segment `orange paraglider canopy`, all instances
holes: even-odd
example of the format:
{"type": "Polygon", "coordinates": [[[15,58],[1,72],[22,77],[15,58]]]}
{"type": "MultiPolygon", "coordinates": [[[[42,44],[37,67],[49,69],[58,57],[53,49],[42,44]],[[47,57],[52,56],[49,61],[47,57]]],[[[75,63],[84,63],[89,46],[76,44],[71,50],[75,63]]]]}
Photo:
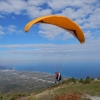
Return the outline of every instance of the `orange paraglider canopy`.
{"type": "Polygon", "coordinates": [[[43,16],[35,19],[31,21],[26,25],[24,29],[26,33],[27,32],[28,32],[31,26],[37,23],[43,23],[55,25],[64,29],[69,32],[73,35],[78,39],[80,43],[84,43],[85,41],[84,33],[82,31],[78,24],[75,23],[75,22],[68,18],[64,16],[56,15],[49,15],[47,16],[43,16]]]}

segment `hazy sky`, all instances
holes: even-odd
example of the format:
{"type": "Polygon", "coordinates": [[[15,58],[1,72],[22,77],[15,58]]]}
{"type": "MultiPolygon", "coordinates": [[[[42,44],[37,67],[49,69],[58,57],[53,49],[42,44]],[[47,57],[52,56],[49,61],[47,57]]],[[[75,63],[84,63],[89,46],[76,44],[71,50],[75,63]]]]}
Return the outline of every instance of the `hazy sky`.
{"type": "Polygon", "coordinates": [[[59,62],[63,61],[70,62],[80,62],[85,63],[83,62],[93,63],[100,62],[100,1],[98,0],[0,0],[0,65],[4,65],[31,64],[42,62],[53,62],[51,61],[59,62]],[[44,15],[48,15],[51,14],[56,14],[63,15],[75,21],[82,29],[85,35],[86,40],[84,44],[80,44],[78,40],[69,33],[60,28],[57,27],[52,25],[39,24],[32,26],[32,27],[28,33],[24,33],[24,27],[28,22],[37,17],[39,17],[44,15]]]}

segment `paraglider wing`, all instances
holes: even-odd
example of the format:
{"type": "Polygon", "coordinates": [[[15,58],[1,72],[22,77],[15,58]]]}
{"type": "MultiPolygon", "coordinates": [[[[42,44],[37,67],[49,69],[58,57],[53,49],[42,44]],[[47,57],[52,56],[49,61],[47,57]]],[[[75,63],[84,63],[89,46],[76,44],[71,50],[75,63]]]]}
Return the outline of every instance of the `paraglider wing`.
{"type": "Polygon", "coordinates": [[[50,15],[48,16],[43,16],[35,19],[31,21],[26,25],[24,29],[26,33],[27,32],[28,32],[31,26],[37,23],[43,23],[55,25],[64,29],[69,32],[73,35],[78,39],[80,43],[84,43],[85,41],[85,39],[84,34],[79,26],[79,24],[78,26],[75,22],[68,18],[63,16],[55,15],[50,15]]]}

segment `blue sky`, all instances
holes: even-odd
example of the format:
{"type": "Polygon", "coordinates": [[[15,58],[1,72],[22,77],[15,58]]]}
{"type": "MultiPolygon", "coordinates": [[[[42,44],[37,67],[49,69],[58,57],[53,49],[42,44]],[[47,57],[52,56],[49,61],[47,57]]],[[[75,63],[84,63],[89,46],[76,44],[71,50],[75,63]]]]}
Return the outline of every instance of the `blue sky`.
{"type": "Polygon", "coordinates": [[[98,65],[100,65],[100,17],[100,1],[98,0],[0,0],[0,65],[7,65],[12,66],[19,65],[32,64],[36,63],[59,62],[74,63],[72,62],[79,63],[87,63],[89,64],[94,63],[98,65]],[[52,25],[38,24],[34,25],[27,34],[26,32],[25,34],[24,29],[25,25],[30,21],[35,18],[38,17],[45,15],[49,15],[50,14],[56,14],[63,15],[75,21],[82,29],[84,33],[85,37],[86,40],[84,44],[80,44],[76,38],[74,37],[69,33],[62,29],[52,25]]]}

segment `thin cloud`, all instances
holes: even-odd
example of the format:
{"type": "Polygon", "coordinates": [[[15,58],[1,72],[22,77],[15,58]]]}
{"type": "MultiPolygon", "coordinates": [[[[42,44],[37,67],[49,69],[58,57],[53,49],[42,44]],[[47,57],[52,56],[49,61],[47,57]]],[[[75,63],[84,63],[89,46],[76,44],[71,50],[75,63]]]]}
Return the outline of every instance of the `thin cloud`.
{"type": "Polygon", "coordinates": [[[12,1],[14,0],[6,0],[4,1],[0,1],[0,12],[7,13],[23,14],[28,16],[29,17],[33,19],[34,18],[44,15],[53,14],[51,13],[55,12],[55,14],[60,14],[68,17],[75,20],[77,22],[85,28],[94,27],[98,27],[100,25],[99,22],[100,19],[98,13],[99,15],[100,9],[100,4],[98,0],[93,0],[89,1],[85,0],[84,1],[78,0],[74,2],[74,0],[61,0],[63,1],[59,0],[41,0],[43,1],[39,0],[35,1],[29,0],[28,1],[22,0],[12,1]],[[48,7],[44,9],[45,3],[47,6],[48,7]],[[60,11],[60,13],[57,12],[60,11]]]}
{"type": "MultiPolygon", "coordinates": [[[[92,57],[97,58],[95,57],[99,58],[100,50],[100,39],[96,40],[92,40],[92,42],[90,41],[83,45],[79,44],[80,45],[76,44],[73,44],[61,45],[45,44],[37,44],[33,45],[35,44],[29,45],[31,44],[27,45],[29,44],[25,45],[8,45],[4,46],[6,45],[2,46],[1,44],[0,47],[3,48],[5,47],[3,46],[7,47],[6,48],[10,47],[8,48],[13,48],[11,47],[15,48],[16,46],[16,50],[8,50],[6,49],[3,53],[3,51],[0,52],[2,54],[4,53],[9,54],[13,54],[15,55],[20,54],[20,56],[25,55],[23,56],[30,55],[30,59],[32,55],[33,56],[42,57],[46,57],[50,56],[52,60],[54,56],[57,57],[59,57],[60,56],[62,60],[62,58],[66,58],[66,56],[71,56],[69,57],[73,59],[73,57],[78,57],[78,61],[80,57],[81,58],[84,58],[85,60],[85,56],[87,58],[91,57],[90,58],[92,57]],[[31,50],[27,50],[27,48],[31,48],[32,48],[31,50]],[[23,48],[26,48],[26,49],[23,50],[23,48]]],[[[94,60],[95,61],[98,59],[94,60]]]]}
{"type": "Polygon", "coordinates": [[[17,26],[11,25],[10,25],[7,27],[6,28],[8,32],[8,34],[16,33],[17,32],[16,27],[17,26]]]}
{"type": "MultiPolygon", "coordinates": [[[[48,3],[48,4],[52,9],[56,11],[61,11],[59,10],[65,9],[69,7],[76,8],[78,8],[85,4],[86,5],[88,5],[99,2],[98,0],[88,0],[90,1],[84,0],[85,1],[78,0],[74,1],[76,0],[66,0],[68,1],[64,0],[60,1],[62,0],[49,0],[48,3]]],[[[85,8],[85,7],[84,6],[84,8],[85,8]]]]}
{"type": "Polygon", "coordinates": [[[16,19],[13,15],[12,18],[12,19],[16,19]]]}
{"type": "Polygon", "coordinates": [[[0,36],[6,34],[4,33],[4,29],[1,25],[0,27],[0,36]]]}
{"type": "Polygon", "coordinates": [[[0,14],[0,18],[5,18],[5,16],[1,15],[0,14]]]}
{"type": "Polygon", "coordinates": [[[39,25],[40,30],[39,33],[40,35],[51,40],[59,38],[57,39],[65,39],[63,38],[67,39],[72,36],[69,35],[68,33],[67,36],[66,35],[67,32],[63,29],[59,27],[52,25],[44,24],[40,24],[42,25],[39,25]]]}
{"type": "Polygon", "coordinates": [[[0,11],[3,13],[11,13],[20,14],[22,10],[23,11],[26,7],[27,6],[25,1],[21,0],[16,0],[18,1],[12,0],[3,0],[5,1],[0,1],[0,11]]]}
{"type": "Polygon", "coordinates": [[[47,15],[52,13],[52,10],[48,8],[49,9],[44,9],[40,7],[30,6],[28,6],[26,10],[27,11],[26,14],[27,15],[31,18],[32,18],[32,19],[37,17],[40,16],[47,15]]]}
{"type": "Polygon", "coordinates": [[[10,35],[14,33],[18,34],[22,33],[22,31],[17,29],[17,26],[13,25],[8,25],[10,26],[4,27],[0,26],[0,34],[1,36],[6,34],[10,34],[10,35]]]}

